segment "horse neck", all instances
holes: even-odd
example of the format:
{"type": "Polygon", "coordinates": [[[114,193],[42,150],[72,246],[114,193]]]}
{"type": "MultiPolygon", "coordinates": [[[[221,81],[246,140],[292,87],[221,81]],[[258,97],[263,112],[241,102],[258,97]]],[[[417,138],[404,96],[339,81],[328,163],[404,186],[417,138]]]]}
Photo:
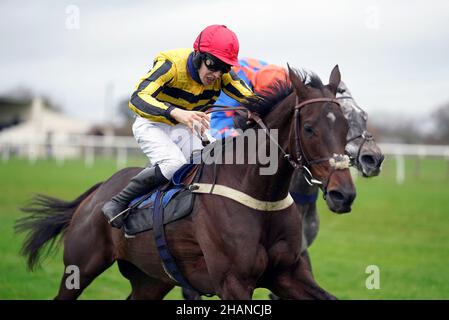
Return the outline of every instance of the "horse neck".
{"type": "MultiPolygon", "coordinates": [[[[258,131],[257,138],[257,148],[264,148],[271,150],[270,148],[276,148],[277,154],[275,158],[270,157],[270,161],[277,160],[277,169],[273,174],[261,175],[261,169],[265,166],[258,164],[253,166],[249,166],[244,174],[246,178],[241,181],[251,181],[251,189],[253,194],[259,195],[258,198],[268,201],[276,201],[285,198],[289,191],[289,186],[293,172],[293,168],[289,162],[284,158],[284,154],[266,135],[264,139],[259,139],[263,136],[262,131],[258,131]]],[[[293,116],[293,107],[295,103],[295,95],[291,94],[282,101],[274,110],[264,117],[263,121],[269,130],[273,129],[277,130],[277,137],[276,141],[283,150],[287,150],[289,140],[291,123],[293,116]]]]}

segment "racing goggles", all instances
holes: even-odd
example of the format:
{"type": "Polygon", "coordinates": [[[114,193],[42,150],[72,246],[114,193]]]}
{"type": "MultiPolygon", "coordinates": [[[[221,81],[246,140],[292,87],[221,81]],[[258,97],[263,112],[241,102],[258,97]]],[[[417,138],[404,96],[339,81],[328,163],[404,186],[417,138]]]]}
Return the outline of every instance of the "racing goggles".
{"type": "Polygon", "coordinates": [[[230,72],[231,68],[231,66],[221,61],[212,55],[206,53],[204,60],[204,62],[206,66],[209,70],[214,72],[219,71],[223,73],[223,74],[226,73],[230,72]]]}

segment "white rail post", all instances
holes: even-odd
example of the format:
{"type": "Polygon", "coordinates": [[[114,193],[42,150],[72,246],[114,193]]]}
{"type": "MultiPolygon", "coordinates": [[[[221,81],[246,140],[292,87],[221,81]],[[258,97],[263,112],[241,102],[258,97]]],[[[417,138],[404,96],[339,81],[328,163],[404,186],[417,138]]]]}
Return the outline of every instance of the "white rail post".
{"type": "Polygon", "coordinates": [[[117,168],[120,169],[125,167],[126,166],[127,158],[127,148],[125,147],[118,147],[117,150],[117,168]]]}
{"type": "Polygon", "coordinates": [[[447,173],[446,177],[449,178],[449,148],[445,149],[445,156],[444,156],[446,161],[447,161],[448,166],[447,167],[448,171],[447,169],[447,173]]]}
{"type": "Polygon", "coordinates": [[[396,180],[397,184],[402,185],[405,181],[405,166],[404,155],[399,153],[397,153],[395,154],[396,164],[396,180]]]}
{"type": "Polygon", "coordinates": [[[36,145],[34,141],[30,141],[28,145],[28,157],[29,163],[33,165],[36,163],[37,159],[37,150],[36,145]]]}
{"type": "Polygon", "coordinates": [[[58,144],[57,147],[59,150],[60,151],[55,154],[56,162],[57,166],[61,167],[64,165],[65,159],[65,149],[66,147],[61,144],[58,144]]]}
{"type": "Polygon", "coordinates": [[[92,139],[90,137],[86,137],[85,144],[85,166],[88,168],[92,168],[94,163],[95,151],[92,139]]]}
{"type": "Polygon", "coordinates": [[[426,149],[423,147],[425,146],[420,146],[417,151],[417,155],[418,154],[415,160],[415,177],[418,178],[421,176],[421,163],[424,158],[425,158],[426,154],[426,149]]]}
{"type": "Polygon", "coordinates": [[[88,168],[92,168],[94,163],[94,149],[92,146],[88,146],[86,149],[85,158],[85,166],[88,168]]]}
{"type": "Polygon", "coordinates": [[[10,157],[10,149],[11,149],[9,144],[4,144],[2,155],[2,161],[5,163],[9,161],[10,157]]]}

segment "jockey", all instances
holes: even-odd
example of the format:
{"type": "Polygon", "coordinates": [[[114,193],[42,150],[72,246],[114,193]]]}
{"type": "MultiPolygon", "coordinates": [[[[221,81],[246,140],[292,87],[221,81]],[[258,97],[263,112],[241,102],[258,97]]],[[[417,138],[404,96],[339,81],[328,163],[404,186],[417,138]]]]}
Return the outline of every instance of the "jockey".
{"type": "Polygon", "coordinates": [[[141,78],[129,102],[129,108],[137,114],[132,127],[134,136],[145,155],[150,159],[151,167],[145,168],[131,180],[125,188],[101,208],[113,227],[121,228],[123,222],[122,215],[112,221],[110,220],[126,209],[130,201],[139,196],[170,180],[174,174],[189,158],[192,151],[203,147],[200,138],[196,135],[203,134],[209,127],[209,117],[202,111],[204,107],[215,103],[222,89],[229,97],[241,102],[254,94],[230,68],[238,64],[239,43],[235,33],[223,25],[212,25],[205,28],[198,36],[193,45],[193,49],[178,49],[161,52],[155,57],[152,69],[141,78]]]}
{"type": "MultiPolygon", "coordinates": [[[[276,83],[277,82],[284,82],[288,81],[288,74],[286,69],[254,58],[245,58],[239,60],[239,65],[232,68],[235,73],[256,93],[260,93],[269,92],[276,83]]],[[[238,135],[238,132],[234,128],[234,111],[221,111],[211,113],[211,119],[210,123],[211,127],[210,132],[215,139],[220,139],[225,137],[238,135]]],[[[224,106],[235,107],[240,106],[239,101],[229,96],[223,91],[215,104],[218,106],[224,106]]]]}

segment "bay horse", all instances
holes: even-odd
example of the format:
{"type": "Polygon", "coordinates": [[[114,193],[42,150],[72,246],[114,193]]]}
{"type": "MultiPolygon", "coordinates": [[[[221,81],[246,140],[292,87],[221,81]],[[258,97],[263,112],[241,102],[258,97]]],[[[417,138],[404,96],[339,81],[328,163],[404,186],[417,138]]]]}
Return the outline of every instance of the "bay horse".
{"type": "MultiPolygon", "coordinates": [[[[263,211],[251,208],[229,198],[210,194],[201,194],[196,196],[192,214],[165,226],[169,248],[185,277],[194,288],[203,293],[215,293],[222,299],[251,299],[254,288],[265,287],[284,299],[335,299],[316,283],[300,254],[301,240],[301,218],[294,205],[274,211],[263,211]]],[[[332,71],[328,85],[323,85],[318,76],[312,75],[308,81],[306,76],[289,68],[291,87],[280,88],[276,94],[247,104],[248,109],[258,112],[268,128],[277,129],[279,148],[283,151],[278,157],[278,170],[272,175],[259,175],[260,164],[226,164],[204,165],[200,182],[214,182],[240,191],[262,202],[272,204],[287,199],[293,168],[309,168],[315,180],[321,180],[328,207],[336,213],[349,212],[356,193],[348,168],[335,168],[344,151],[348,127],[335,96],[341,78],[337,65],[332,71]]],[[[105,182],[97,184],[70,203],[42,195],[36,199],[38,207],[24,209],[32,214],[18,221],[16,227],[18,231],[28,231],[22,251],[28,258],[28,266],[32,269],[37,265],[42,247],[48,243],[53,244],[59,234],[63,232],[64,248],[64,265],[76,265],[80,271],[79,289],[66,288],[67,273],[63,274],[56,299],[76,299],[95,278],[117,261],[121,273],[130,281],[132,288],[130,299],[160,299],[177,284],[165,272],[156,248],[152,230],[140,234],[133,238],[126,238],[123,231],[113,228],[108,224],[101,211],[102,205],[126,185],[142,168],[127,168],[116,173],[105,182]]],[[[267,141],[258,141],[258,148],[267,148],[267,141]]]]}
{"type": "MultiPolygon", "coordinates": [[[[342,80],[338,86],[336,98],[340,103],[343,114],[348,121],[349,129],[347,134],[345,152],[351,158],[351,163],[359,172],[362,177],[376,177],[380,172],[384,156],[380,148],[376,143],[373,136],[368,130],[367,126],[368,114],[359,106],[346,84],[342,80]]],[[[312,268],[308,250],[318,235],[320,221],[316,204],[318,199],[319,189],[318,185],[310,185],[304,178],[303,172],[299,170],[295,170],[290,185],[290,192],[293,196],[297,208],[302,217],[302,230],[301,254],[308,263],[312,272],[312,268]]],[[[185,299],[192,300],[200,299],[197,293],[183,289],[183,295],[185,299]]],[[[234,123],[243,127],[245,122],[239,115],[234,123]]],[[[271,299],[276,299],[276,295],[270,294],[271,299]]]]}

